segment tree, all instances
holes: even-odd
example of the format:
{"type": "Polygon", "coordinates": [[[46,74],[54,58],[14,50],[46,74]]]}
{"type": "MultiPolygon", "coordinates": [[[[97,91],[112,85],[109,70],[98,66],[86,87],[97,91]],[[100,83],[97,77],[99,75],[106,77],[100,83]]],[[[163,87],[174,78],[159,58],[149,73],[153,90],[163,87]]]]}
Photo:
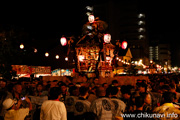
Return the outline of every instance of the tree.
{"type": "Polygon", "coordinates": [[[4,24],[0,24],[0,76],[4,78],[5,79],[10,79],[13,77],[11,76],[16,76],[16,72],[12,70],[12,69],[11,65],[16,64],[20,64],[22,61],[22,51],[19,50],[19,46],[20,42],[19,42],[23,37],[24,36],[20,29],[18,27],[11,25],[4,24]]]}

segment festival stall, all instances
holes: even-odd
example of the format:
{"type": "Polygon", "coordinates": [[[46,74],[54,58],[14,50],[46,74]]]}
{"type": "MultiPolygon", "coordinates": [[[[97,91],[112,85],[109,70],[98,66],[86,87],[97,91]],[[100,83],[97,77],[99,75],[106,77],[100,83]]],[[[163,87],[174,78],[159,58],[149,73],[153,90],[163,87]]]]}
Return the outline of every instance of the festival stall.
{"type": "Polygon", "coordinates": [[[29,76],[34,75],[34,77],[45,76],[51,76],[51,67],[49,66],[34,66],[20,65],[12,65],[12,70],[16,71],[16,75],[17,74],[19,78],[24,77],[31,77],[29,76]]]}

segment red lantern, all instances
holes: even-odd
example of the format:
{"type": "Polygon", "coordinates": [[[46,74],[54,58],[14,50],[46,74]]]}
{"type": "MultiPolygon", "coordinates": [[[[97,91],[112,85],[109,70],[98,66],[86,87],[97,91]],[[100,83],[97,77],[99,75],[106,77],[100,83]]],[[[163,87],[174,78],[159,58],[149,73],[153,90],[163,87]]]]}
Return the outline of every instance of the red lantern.
{"type": "Polygon", "coordinates": [[[88,19],[90,23],[93,23],[95,18],[94,19],[94,15],[89,15],[88,19]]]}
{"type": "Polygon", "coordinates": [[[127,47],[127,43],[128,42],[124,41],[122,43],[122,49],[126,49],[127,47]]]}
{"type": "Polygon", "coordinates": [[[60,40],[62,46],[65,46],[67,43],[67,41],[65,37],[62,37],[60,40]]]}
{"type": "Polygon", "coordinates": [[[104,34],[104,42],[106,43],[110,43],[111,39],[111,35],[109,34],[104,34]]]}

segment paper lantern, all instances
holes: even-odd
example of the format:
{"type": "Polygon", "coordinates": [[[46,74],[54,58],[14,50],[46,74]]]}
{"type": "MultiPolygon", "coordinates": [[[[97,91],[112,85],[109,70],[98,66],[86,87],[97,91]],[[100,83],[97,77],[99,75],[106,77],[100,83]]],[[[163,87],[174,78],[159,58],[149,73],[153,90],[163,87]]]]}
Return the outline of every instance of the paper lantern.
{"type": "Polygon", "coordinates": [[[111,39],[111,35],[109,34],[105,34],[104,37],[104,42],[106,43],[110,43],[111,39]]]}
{"type": "Polygon", "coordinates": [[[82,61],[86,58],[85,57],[84,55],[79,55],[78,57],[79,61],[83,62],[82,61]]]}
{"type": "Polygon", "coordinates": [[[24,49],[24,45],[22,43],[20,46],[20,49],[24,49]]]}
{"type": "Polygon", "coordinates": [[[59,59],[59,55],[54,56],[57,58],[55,59],[59,59]]]}
{"type": "Polygon", "coordinates": [[[95,18],[94,19],[94,15],[89,15],[88,19],[90,23],[93,23],[95,18]]]}
{"type": "Polygon", "coordinates": [[[34,52],[35,53],[37,53],[37,49],[35,47],[34,52]]]}
{"type": "Polygon", "coordinates": [[[68,57],[65,57],[65,61],[68,61],[68,57]]]}
{"type": "Polygon", "coordinates": [[[122,43],[122,49],[126,49],[127,47],[127,43],[128,42],[124,41],[122,43]]]}
{"type": "Polygon", "coordinates": [[[48,51],[47,53],[46,51],[45,56],[48,57],[49,55],[48,51]]]}
{"type": "Polygon", "coordinates": [[[62,46],[65,46],[67,43],[67,41],[65,37],[62,37],[60,40],[62,46]]]}

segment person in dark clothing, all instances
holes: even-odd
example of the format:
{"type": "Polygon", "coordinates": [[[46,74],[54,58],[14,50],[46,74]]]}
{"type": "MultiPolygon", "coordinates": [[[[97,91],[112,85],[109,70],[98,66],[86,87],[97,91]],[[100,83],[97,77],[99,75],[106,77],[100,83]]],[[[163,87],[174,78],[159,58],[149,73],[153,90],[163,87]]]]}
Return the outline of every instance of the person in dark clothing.
{"type": "Polygon", "coordinates": [[[64,102],[67,95],[67,85],[65,83],[61,83],[60,87],[62,94],[61,101],[64,102]]]}
{"type": "MultiPolygon", "coordinates": [[[[130,117],[132,118],[129,119],[134,120],[151,120],[149,119],[153,120],[153,118],[151,118],[148,116],[146,116],[147,112],[145,112],[144,113],[143,108],[145,104],[145,101],[143,96],[137,96],[135,99],[136,110],[130,114],[135,115],[130,117]]],[[[124,118],[124,120],[128,119],[130,118],[124,118]]]]}
{"type": "Polygon", "coordinates": [[[74,86],[69,87],[69,91],[70,95],[66,96],[65,103],[66,108],[67,112],[67,120],[73,120],[74,118],[74,110],[75,102],[78,98],[79,92],[79,88],[77,86],[73,85],[74,86]]]}
{"type": "Polygon", "coordinates": [[[122,97],[120,98],[126,105],[125,113],[133,112],[132,111],[132,103],[133,103],[131,99],[132,93],[131,95],[131,90],[128,86],[124,85],[120,87],[122,88],[121,89],[122,97]]]}
{"type": "Polygon", "coordinates": [[[143,93],[140,95],[144,98],[144,102],[143,111],[148,113],[152,113],[152,100],[151,95],[147,92],[143,93]]]}

